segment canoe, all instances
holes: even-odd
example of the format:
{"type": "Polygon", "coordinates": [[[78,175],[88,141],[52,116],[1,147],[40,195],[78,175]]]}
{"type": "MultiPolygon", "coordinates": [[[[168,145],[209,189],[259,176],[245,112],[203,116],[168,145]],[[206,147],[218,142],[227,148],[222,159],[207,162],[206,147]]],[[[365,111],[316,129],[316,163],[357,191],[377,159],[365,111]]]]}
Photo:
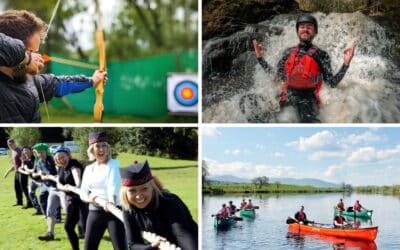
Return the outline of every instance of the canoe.
{"type": "Polygon", "coordinates": [[[232,225],[236,224],[236,221],[231,217],[224,218],[220,217],[214,217],[214,227],[217,229],[227,229],[231,227],[232,225]]]}
{"type": "MultiPolygon", "coordinates": [[[[371,218],[372,216],[372,211],[359,211],[361,212],[356,211],[350,212],[346,211],[342,211],[342,215],[348,217],[355,217],[353,216],[360,218],[371,218]]],[[[338,214],[338,210],[337,207],[334,207],[334,215],[336,215],[338,214]]]]}
{"type": "Polygon", "coordinates": [[[288,238],[300,239],[305,240],[303,239],[318,240],[323,241],[329,244],[334,246],[334,249],[347,249],[368,250],[377,250],[377,247],[375,241],[356,240],[352,239],[329,236],[317,234],[307,234],[299,235],[299,233],[295,232],[288,232],[287,237],[288,238]],[[303,236],[303,238],[300,237],[303,236]]]}
{"type": "Polygon", "coordinates": [[[255,217],[255,210],[253,209],[243,209],[245,210],[240,210],[240,216],[244,217],[253,218],[255,217]]]}
{"type": "Polygon", "coordinates": [[[289,230],[294,232],[305,233],[317,234],[338,237],[358,240],[373,241],[375,240],[378,232],[378,227],[356,228],[358,229],[348,228],[343,228],[322,227],[314,225],[307,225],[295,223],[289,225],[289,230]]]}

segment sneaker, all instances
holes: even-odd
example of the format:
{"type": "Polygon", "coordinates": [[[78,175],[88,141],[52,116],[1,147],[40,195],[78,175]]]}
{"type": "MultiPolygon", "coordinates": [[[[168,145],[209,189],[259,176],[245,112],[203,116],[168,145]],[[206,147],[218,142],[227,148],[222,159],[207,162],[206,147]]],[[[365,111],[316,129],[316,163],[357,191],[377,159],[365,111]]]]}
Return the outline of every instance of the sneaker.
{"type": "Polygon", "coordinates": [[[22,206],[24,204],[20,203],[15,203],[17,204],[12,205],[13,207],[18,206],[22,206]]]}
{"type": "Polygon", "coordinates": [[[45,234],[38,237],[39,240],[45,241],[49,241],[54,240],[54,235],[48,232],[46,233],[45,234]]]}
{"type": "Polygon", "coordinates": [[[24,209],[33,208],[33,206],[31,205],[26,205],[21,208],[24,209]]]}

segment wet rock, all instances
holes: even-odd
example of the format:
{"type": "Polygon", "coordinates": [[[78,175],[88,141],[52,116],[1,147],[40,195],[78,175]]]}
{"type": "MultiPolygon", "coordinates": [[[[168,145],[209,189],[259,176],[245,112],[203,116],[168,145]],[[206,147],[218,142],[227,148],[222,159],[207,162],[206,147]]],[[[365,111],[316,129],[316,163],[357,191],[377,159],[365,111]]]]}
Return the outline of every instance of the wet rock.
{"type": "Polygon", "coordinates": [[[253,24],[266,20],[276,15],[286,13],[292,13],[298,10],[298,4],[293,0],[233,0],[229,1],[219,0],[209,0],[207,1],[203,1],[202,32],[203,40],[207,40],[216,37],[223,37],[228,36],[240,30],[243,30],[246,25],[253,24]]]}

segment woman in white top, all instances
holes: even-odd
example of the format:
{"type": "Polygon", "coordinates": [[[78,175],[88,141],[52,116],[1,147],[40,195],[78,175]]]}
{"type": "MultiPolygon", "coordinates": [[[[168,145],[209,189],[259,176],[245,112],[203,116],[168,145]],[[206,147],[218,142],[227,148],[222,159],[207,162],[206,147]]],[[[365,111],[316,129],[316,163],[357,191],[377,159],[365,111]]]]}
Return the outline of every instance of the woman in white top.
{"type": "Polygon", "coordinates": [[[84,201],[90,203],[89,208],[89,214],[87,219],[86,228],[84,250],[97,249],[107,227],[108,229],[114,249],[127,249],[123,223],[115,216],[108,212],[107,204],[120,205],[119,192],[120,183],[119,162],[112,158],[111,147],[108,143],[108,135],[104,132],[98,133],[94,132],[89,134],[89,147],[87,151],[90,160],[94,162],[86,167],[83,175],[80,198],[84,201]],[[97,196],[107,201],[104,209],[96,204],[94,200],[97,196]]]}

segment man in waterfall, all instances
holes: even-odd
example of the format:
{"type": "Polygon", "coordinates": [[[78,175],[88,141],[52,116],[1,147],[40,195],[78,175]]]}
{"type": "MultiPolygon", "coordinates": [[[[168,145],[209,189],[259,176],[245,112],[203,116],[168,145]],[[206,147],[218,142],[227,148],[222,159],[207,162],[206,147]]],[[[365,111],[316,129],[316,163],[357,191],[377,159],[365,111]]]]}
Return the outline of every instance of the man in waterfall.
{"type": "MultiPolygon", "coordinates": [[[[282,90],[280,96],[280,103],[282,108],[288,105],[294,106],[297,111],[300,122],[306,123],[321,122],[317,117],[320,103],[319,94],[323,81],[327,82],[332,88],[336,87],[343,78],[353,57],[357,43],[354,41],[351,48],[347,48],[344,52],[344,62],[337,74],[333,76],[329,54],[315,45],[311,42],[318,32],[318,24],[316,18],[309,14],[302,14],[297,18],[296,25],[296,30],[299,40],[299,44],[284,51],[282,56],[277,65],[276,77],[282,84],[282,90]]],[[[271,73],[274,71],[263,58],[265,51],[263,46],[254,39],[253,44],[257,60],[267,73],[271,73]]]]}

